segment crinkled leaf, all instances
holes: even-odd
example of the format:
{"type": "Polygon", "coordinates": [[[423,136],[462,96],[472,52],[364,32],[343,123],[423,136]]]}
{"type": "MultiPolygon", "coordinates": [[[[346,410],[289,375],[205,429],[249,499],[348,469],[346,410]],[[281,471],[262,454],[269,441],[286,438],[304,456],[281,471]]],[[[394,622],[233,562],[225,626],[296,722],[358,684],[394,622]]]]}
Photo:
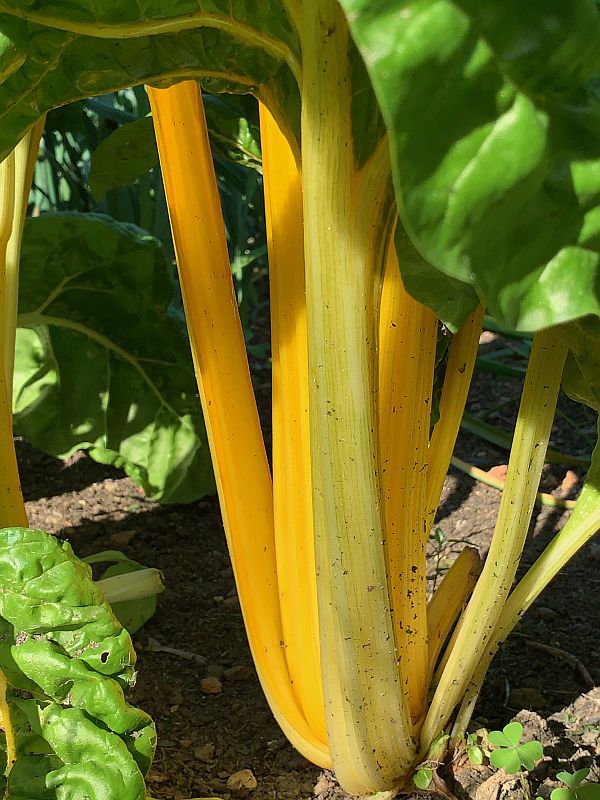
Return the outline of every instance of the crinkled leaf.
{"type": "MultiPolygon", "coordinates": [[[[92,800],[145,800],[144,775],[149,768],[157,739],[151,717],[127,703],[122,689],[134,681],[135,652],[128,634],[121,626],[93,582],[89,566],[75,558],[70,546],[41,531],[16,528],[0,530],[0,617],[10,625],[10,646],[14,664],[35,686],[35,700],[26,701],[11,696],[11,719],[16,732],[17,761],[10,777],[11,796],[28,800],[32,797],[53,800],[82,797],[92,800]]],[[[12,683],[11,672],[0,653],[0,666],[12,683]]]]}
{"type": "Polygon", "coordinates": [[[439,298],[435,291],[440,273],[458,282],[453,286],[463,305],[474,288],[496,318],[512,329],[534,330],[600,311],[600,102],[592,80],[600,73],[600,16],[595,0],[532,0],[524,14],[522,3],[490,0],[341,0],[356,42],[366,62],[390,136],[397,199],[404,226],[423,258],[422,283],[427,263],[430,286],[426,302],[444,317],[448,282],[441,282],[439,298]]]}
{"type": "Polygon", "coordinates": [[[166,502],[187,502],[214,491],[212,472],[187,340],[177,321],[167,313],[173,287],[160,243],[139,229],[93,215],[51,214],[27,222],[23,243],[14,395],[15,429],[43,451],[64,457],[83,447],[99,461],[120,466],[143,487],[149,497],[166,502]]]}
{"type": "Polygon", "coordinates": [[[33,4],[27,0],[1,0],[0,6],[0,73],[4,80],[0,88],[0,154],[7,153],[42,112],[75,100],[142,83],[166,85],[183,77],[200,79],[209,91],[245,92],[269,86],[269,103],[276,106],[288,131],[297,137],[299,128],[299,93],[295,75],[299,75],[300,51],[298,35],[279,0],[231,3],[227,0],[178,0],[167,5],[149,0],[99,3],[92,1],[65,3],[60,0],[33,4]],[[31,99],[32,87],[35,87],[35,102],[31,99]]]}

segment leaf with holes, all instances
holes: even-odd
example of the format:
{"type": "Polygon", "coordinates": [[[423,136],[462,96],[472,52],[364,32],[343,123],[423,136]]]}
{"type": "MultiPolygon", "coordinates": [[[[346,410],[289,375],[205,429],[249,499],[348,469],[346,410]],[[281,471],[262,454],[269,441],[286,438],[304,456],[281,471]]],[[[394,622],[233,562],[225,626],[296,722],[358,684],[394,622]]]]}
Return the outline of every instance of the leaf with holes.
{"type": "Polygon", "coordinates": [[[92,580],[91,567],[75,558],[70,546],[43,532],[19,528],[0,530],[0,617],[3,627],[0,673],[8,682],[6,697],[10,714],[8,724],[3,699],[2,722],[7,735],[0,745],[5,763],[14,764],[0,783],[3,795],[18,800],[86,797],[90,800],[145,800],[144,776],[150,767],[156,742],[155,727],[148,714],[128,704],[124,691],[134,683],[136,654],[128,633],[123,629],[92,580]],[[33,699],[22,699],[22,690],[32,693],[33,699]]]}

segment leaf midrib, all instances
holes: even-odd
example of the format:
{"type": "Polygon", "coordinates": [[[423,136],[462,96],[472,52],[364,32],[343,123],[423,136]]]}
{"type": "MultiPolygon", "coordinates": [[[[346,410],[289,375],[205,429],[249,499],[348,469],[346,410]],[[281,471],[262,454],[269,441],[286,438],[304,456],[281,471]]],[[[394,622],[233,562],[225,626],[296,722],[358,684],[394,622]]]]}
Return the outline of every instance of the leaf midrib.
{"type": "Polygon", "coordinates": [[[136,23],[106,24],[98,22],[73,21],[49,16],[35,11],[7,8],[4,3],[0,3],[0,12],[43,26],[78,35],[104,39],[125,39],[179,32],[183,30],[206,27],[223,31],[251,47],[258,47],[279,60],[283,60],[289,67],[299,86],[301,85],[301,68],[298,58],[288,46],[278,39],[238,21],[224,16],[200,11],[191,14],[155,20],[146,20],[136,23]]]}
{"type": "MultiPolygon", "coordinates": [[[[164,408],[180,420],[183,425],[193,431],[193,427],[185,417],[177,412],[166,399],[140,363],[141,360],[153,363],[151,359],[137,359],[126,350],[109,338],[98,332],[80,323],[62,317],[42,314],[35,312],[18,314],[17,323],[18,327],[35,328],[40,326],[57,327],[78,333],[94,342],[108,351],[113,353],[128,363],[138,372],[164,408]]],[[[170,365],[166,361],[164,365],[178,366],[174,363],[170,365]]]]}

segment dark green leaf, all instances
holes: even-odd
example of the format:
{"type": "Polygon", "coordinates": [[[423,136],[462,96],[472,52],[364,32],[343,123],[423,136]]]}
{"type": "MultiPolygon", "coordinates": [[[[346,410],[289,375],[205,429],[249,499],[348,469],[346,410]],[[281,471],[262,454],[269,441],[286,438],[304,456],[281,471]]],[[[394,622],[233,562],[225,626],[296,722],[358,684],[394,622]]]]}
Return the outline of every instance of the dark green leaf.
{"type": "Polygon", "coordinates": [[[596,783],[590,783],[583,786],[579,786],[576,791],[577,795],[577,800],[600,800],[600,784],[596,783]]]}
{"type": "Polygon", "coordinates": [[[231,3],[226,0],[201,3],[196,0],[179,0],[166,6],[149,0],[108,3],[87,2],[66,4],[58,0],[36,5],[20,0],[3,0],[0,4],[0,66],[5,62],[0,89],[0,154],[6,154],[44,111],[76,100],[143,83],[165,86],[184,77],[200,79],[208,91],[255,92],[267,85],[269,103],[276,107],[289,134],[298,137],[300,112],[299,106],[300,50],[298,36],[281,3],[276,0],[231,3]],[[35,86],[35,102],[30,96],[35,86]]]}
{"type": "Polygon", "coordinates": [[[118,128],[99,144],[93,156],[88,180],[90,188],[96,200],[100,200],[112,189],[127,186],[158,164],[158,155],[152,119],[148,117],[143,117],[118,128]]]}
{"type": "Polygon", "coordinates": [[[600,412],[600,319],[593,317],[587,317],[564,326],[563,330],[570,349],[567,359],[563,376],[563,385],[565,390],[572,398],[589,406],[600,412]]]}

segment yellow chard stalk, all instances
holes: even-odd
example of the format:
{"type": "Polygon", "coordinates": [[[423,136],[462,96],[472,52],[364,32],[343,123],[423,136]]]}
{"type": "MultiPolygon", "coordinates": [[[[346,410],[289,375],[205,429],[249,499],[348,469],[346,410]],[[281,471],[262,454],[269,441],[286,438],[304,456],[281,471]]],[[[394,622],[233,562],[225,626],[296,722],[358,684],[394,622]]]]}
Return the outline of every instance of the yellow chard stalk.
{"type": "Polygon", "coordinates": [[[249,641],[263,689],[280,726],[297,749],[315,763],[326,766],[330,763],[326,748],[311,729],[293,692],[284,653],[274,541],[272,484],[249,371],[242,330],[233,289],[223,221],[199,87],[195,82],[187,81],[165,90],[149,89],[193,357],[222,510],[224,524],[249,641]]]}
{"type": "Polygon", "coordinates": [[[0,164],[0,313],[2,317],[2,342],[0,346],[0,446],[3,456],[0,462],[0,527],[28,525],[21,489],[12,433],[12,394],[18,294],[19,261],[21,242],[27,206],[27,202],[44,122],[43,117],[23,138],[12,153],[0,164]]]}
{"type": "Polygon", "coordinates": [[[392,241],[388,254],[383,284],[380,317],[379,415],[380,419],[380,470],[385,521],[386,559],[397,646],[407,678],[407,687],[412,718],[417,722],[422,715],[425,701],[428,656],[426,598],[426,546],[429,532],[425,522],[429,433],[437,328],[436,315],[408,295],[403,287],[395,248],[392,241]]]}
{"type": "Polygon", "coordinates": [[[318,619],[312,510],[308,404],[308,368],[301,177],[289,144],[268,109],[261,104],[260,117],[269,263],[272,371],[272,461],[274,492],[274,522],[277,569],[285,654],[295,693],[311,727],[324,743],[326,738],[319,654],[318,619]]]}
{"type": "Polygon", "coordinates": [[[367,232],[360,200],[370,195],[354,167],[349,92],[343,91],[347,84],[348,31],[337,2],[311,0],[303,3],[302,168],[304,203],[312,474],[322,666],[327,727],[334,770],[343,786],[351,794],[391,789],[406,774],[415,755],[402,660],[398,663],[383,547],[384,534],[378,473],[376,386],[377,328],[373,303],[379,273],[367,232]]]}

